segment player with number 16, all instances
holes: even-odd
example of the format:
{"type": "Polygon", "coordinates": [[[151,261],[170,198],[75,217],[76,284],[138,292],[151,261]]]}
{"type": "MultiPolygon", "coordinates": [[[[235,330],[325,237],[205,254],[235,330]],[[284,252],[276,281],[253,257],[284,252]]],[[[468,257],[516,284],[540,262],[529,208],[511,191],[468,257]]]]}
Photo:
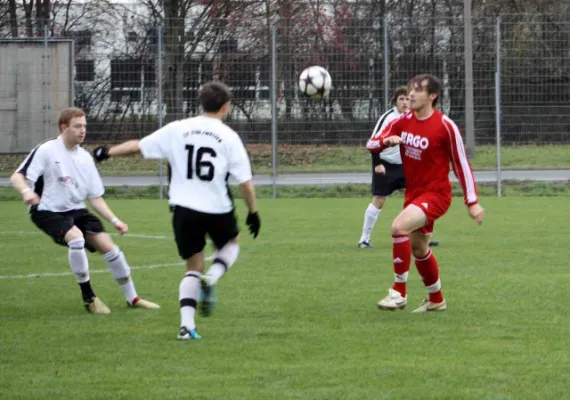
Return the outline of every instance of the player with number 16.
{"type": "Polygon", "coordinates": [[[125,156],[140,153],[147,159],[166,159],[171,169],[169,187],[169,203],[173,212],[172,221],[175,239],[180,257],[186,261],[187,271],[179,286],[179,297],[181,325],[177,338],[181,340],[200,339],[195,322],[195,312],[198,307],[204,317],[210,315],[215,305],[215,286],[218,281],[236,261],[239,253],[238,231],[233,199],[227,183],[230,175],[236,180],[249,211],[246,222],[254,238],[258,236],[260,225],[250,163],[246,150],[238,134],[221,121],[231,112],[231,93],[228,87],[220,82],[208,82],[202,88],[198,96],[204,111],[203,115],[172,122],[140,140],[131,140],[110,148],[105,146],[97,147],[93,152],[94,158],[99,162],[111,157],[125,156]],[[206,233],[211,238],[216,249],[213,263],[204,275],[204,252],[206,233]]]}

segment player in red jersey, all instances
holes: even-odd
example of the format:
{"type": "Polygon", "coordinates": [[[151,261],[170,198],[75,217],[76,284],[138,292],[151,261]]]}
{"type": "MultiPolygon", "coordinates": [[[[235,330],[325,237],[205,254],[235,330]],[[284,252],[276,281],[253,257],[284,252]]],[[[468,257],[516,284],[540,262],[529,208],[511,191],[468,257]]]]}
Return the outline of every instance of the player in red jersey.
{"type": "Polygon", "coordinates": [[[466,156],[462,138],[459,130],[452,120],[435,108],[443,86],[439,79],[432,75],[424,74],[413,78],[410,83],[410,111],[395,119],[380,132],[368,141],[367,146],[370,152],[379,152],[387,147],[399,145],[407,187],[405,193],[404,208],[394,220],[391,227],[393,242],[393,262],[395,274],[395,281],[387,296],[378,303],[378,308],[386,310],[404,309],[407,304],[406,283],[413,253],[415,260],[415,264],[429,295],[414,312],[441,311],[448,309],[442,293],[437,260],[428,246],[435,221],[446,213],[451,204],[452,192],[449,178],[450,162],[463,190],[464,201],[468,208],[469,215],[479,224],[483,222],[484,210],[479,204],[477,189],[470,164],[466,156]]]}

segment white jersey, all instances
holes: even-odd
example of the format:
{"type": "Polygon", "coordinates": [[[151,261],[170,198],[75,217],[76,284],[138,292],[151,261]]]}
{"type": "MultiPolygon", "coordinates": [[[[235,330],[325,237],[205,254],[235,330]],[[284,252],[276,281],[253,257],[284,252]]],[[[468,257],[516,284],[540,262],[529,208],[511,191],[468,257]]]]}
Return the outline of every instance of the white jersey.
{"type": "Polygon", "coordinates": [[[72,150],[67,149],[61,136],[45,141],[36,146],[18,168],[18,172],[25,176],[26,180],[32,183],[35,191],[40,197],[40,202],[37,209],[41,211],[63,212],[73,210],[86,208],[84,199],[99,197],[104,194],[104,187],[91,154],[79,146],[72,150]]]}
{"type": "MultiPolygon", "coordinates": [[[[372,138],[379,132],[380,132],[393,120],[397,118],[401,115],[396,107],[393,108],[384,113],[379,119],[375,127],[371,137],[372,138]]],[[[380,158],[392,164],[402,164],[402,161],[400,153],[400,146],[395,146],[387,148],[380,153],[380,158]]]]}
{"type": "Polygon", "coordinates": [[[170,165],[171,171],[169,186],[169,203],[209,214],[220,214],[232,211],[234,207],[227,180],[231,176],[240,184],[252,179],[250,162],[245,148],[238,134],[220,120],[204,116],[199,116],[182,120],[174,121],[141,140],[139,144],[142,155],[146,158],[167,159],[170,165]]]}

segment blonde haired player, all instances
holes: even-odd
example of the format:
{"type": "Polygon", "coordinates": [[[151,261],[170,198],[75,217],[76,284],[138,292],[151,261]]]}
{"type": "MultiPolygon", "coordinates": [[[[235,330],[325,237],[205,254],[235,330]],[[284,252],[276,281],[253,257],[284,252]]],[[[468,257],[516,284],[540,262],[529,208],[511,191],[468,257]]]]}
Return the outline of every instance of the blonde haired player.
{"type": "Polygon", "coordinates": [[[101,221],[87,210],[84,200],[88,201],[95,211],[112,224],[121,235],[128,231],[128,226],[115,215],[103,199],[104,187],[92,156],[80,146],[85,139],[87,122],[84,111],[77,108],[68,108],[61,111],[58,123],[61,133],[58,137],[43,142],[36,146],[12,175],[11,180],[13,187],[21,193],[24,201],[29,207],[31,220],[42,231],[51,237],[55,243],[68,247],[68,261],[79,285],[86,310],[96,314],[110,314],[110,310],[95,294],[91,285],[88,259],[85,249],[102,254],[108,265],[110,271],[122,289],[128,305],[135,308],[158,309],[159,305],[140,298],[137,293],[132,279],[129,266],[123,253],[106,232],[101,221]]]}

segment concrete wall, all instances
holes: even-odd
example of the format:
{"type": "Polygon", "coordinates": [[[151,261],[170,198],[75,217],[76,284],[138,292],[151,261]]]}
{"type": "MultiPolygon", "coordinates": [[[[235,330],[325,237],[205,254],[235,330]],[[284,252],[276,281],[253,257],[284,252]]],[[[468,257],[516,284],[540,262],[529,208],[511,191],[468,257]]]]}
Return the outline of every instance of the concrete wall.
{"type": "Polygon", "coordinates": [[[61,109],[72,105],[73,100],[72,95],[73,57],[71,41],[50,41],[36,40],[0,40],[0,153],[23,153],[28,152],[41,141],[58,135],[57,118],[61,109]]]}

